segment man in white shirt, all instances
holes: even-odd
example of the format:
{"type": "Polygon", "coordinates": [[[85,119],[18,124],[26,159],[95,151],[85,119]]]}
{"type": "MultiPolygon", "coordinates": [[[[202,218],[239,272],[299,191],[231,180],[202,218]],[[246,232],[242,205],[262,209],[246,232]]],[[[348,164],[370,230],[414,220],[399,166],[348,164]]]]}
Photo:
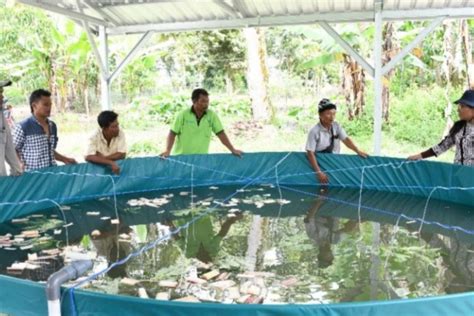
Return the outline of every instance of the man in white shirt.
{"type": "Polygon", "coordinates": [[[10,128],[5,119],[3,113],[3,102],[4,100],[3,95],[3,91],[4,87],[11,85],[12,81],[0,81],[0,176],[6,176],[7,172],[5,163],[9,164],[11,171],[11,175],[18,175],[22,173],[22,169],[13,142],[11,133],[10,128]]]}
{"type": "Polygon", "coordinates": [[[115,161],[123,159],[126,157],[127,147],[124,133],[119,129],[118,114],[112,111],[102,111],[98,117],[98,123],[100,127],[90,139],[87,153],[85,160],[89,162],[109,166],[114,174],[120,174],[120,168],[115,161]]]}
{"type": "Polygon", "coordinates": [[[337,110],[336,105],[327,99],[322,99],[318,105],[319,121],[309,132],[306,145],[307,158],[311,166],[315,172],[318,179],[321,184],[329,184],[329,177],[321,170],[317,161],[317,155],[320,153],[340,153],[340,140],[349,148],[360,156],[364,158],[368,156],[365,152],[359,149],[348,136],[342,127],[335,121],[336,111],[337,110]]]}

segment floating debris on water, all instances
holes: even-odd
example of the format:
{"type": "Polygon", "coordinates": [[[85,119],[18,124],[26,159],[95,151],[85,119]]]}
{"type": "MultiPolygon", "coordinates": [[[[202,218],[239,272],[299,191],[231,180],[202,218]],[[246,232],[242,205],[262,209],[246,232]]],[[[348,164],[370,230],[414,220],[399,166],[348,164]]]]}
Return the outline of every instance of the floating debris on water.
{"type": "Polygon", "coordinates": [[[166,300],[166,301],[170,299],[169,293],[167,292],[160,292],[156,294],[155,299],[158,300],[166,300]]]}
{"type": "Polygon", "coordinates": [[[208,281],[216,277],[220,274],[219,270],[213,270],[209,272],[204,274],[201,276],[203,279],[208,281]]]}
{"type": "Polygon", "coordinates": [[[38,230],[27,230],[29,231],[24,231],[20,234],[22,235],[26,238],[35,238],[40,237],[40,234],[38,230]]]}
{"type": "Polygon", "coordinates": [[[212,288],[216,288],[220,290],[224,290],[231,287],[235,285],[235,282],[231,280],[222,280],[224,281],[219,281],[211,283],[208,285],[212,288]]]}
{"type": "Polygon", "coordinates": [[[159,281],[158,285],[161,287],[172,288],[176,288],[178,286],[178,282],[169,280],[162,280],[164,281],[159,281]]]}
{"type": "Polygon", "coordinates": [[[207,281],[203,279],[196,277],[190,277],[186,278],[186,281],[190,283],[197,284],[201,285],[207,283],[207,281]]]}
{"type": "Polygon", "coordinates": [[[13,219],[12,218],[11,223],[24,223],[29,221],[29,218],[15,218],[17,219],[13,219]]]}
{"type": "Polygon", "coordinates": [[[202,302],[197,298],[194,296],[185,296],[187,297],[183,297],[178,299],[176,299],[172,301],[181,302],[198,303],[202,302]]]}
{"type": "Polygon", "coordinates": [[[289,287],[296,285],[298,283],[298,279],[294,277],[292,277],[282,281],[281,284],[282,286],[289,287]]]}
{"type": "Polygon", "coordinates": [[[140,298],[149,298],[149,297],[145,289],[146,288],[139,288],[138,290],[138,294],[140,298]]]}

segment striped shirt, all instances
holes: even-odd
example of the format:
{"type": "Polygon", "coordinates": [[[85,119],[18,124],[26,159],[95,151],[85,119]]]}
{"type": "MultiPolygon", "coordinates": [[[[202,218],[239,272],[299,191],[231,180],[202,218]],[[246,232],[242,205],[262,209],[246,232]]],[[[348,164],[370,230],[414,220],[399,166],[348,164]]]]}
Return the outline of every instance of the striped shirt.
{"type": "Polygon", "coordinates": [[[35,117],[32,116],[20,122],[15,128],[13,137],[13,141],[17,151],[19,154],[21,159],[25,165],[25,171],[48,167],[56,165],[55,157],[54,153],[58,143],[57,128],[55,123],[50,120],[47,120],[49,127],[49,138],[43,129],[43,128],[35,117]]]}

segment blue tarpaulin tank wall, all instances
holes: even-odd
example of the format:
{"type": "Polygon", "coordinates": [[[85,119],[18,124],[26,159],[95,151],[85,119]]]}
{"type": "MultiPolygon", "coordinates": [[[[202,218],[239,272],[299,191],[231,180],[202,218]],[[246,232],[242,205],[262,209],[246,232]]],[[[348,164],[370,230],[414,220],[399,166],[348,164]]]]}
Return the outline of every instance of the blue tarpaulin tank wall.
{"type": "MultiPolygon", "coordinates": [[[[121,162],[122,174],[114,177],[107,169],[90,164],[56,167],[29,173],[17,178],[0,178],[0,223],[30,214],[39,210],[75,202],[96,199],[102,197],[166,189],[229,184],[241,185],[270,183],[276,185],[317,185],[316,178],[308,164],[304,153],[283,153],[259,153],[247,154],[241,159],[226,154],[181,156],[163,160],[155,157],[130,159],[121,162]]],[[[474,292],[423,298],[372,302],[313,305],[231,305],[199,303],[167,302],[104,294],[76,290],[74,296],[75,308],[79,315],[107,315],[119,313],[126,315],[187,315],[198,313],[209,315],[323,315],[468,315],[474,311],[474,292]]],[[[337,187],[401,193],[462,204],[474,207],[474,168],[435,162],[408,162],[400,159],[376,157],[364,159],[354,156],[322,154],[318,156],[321,166],[331,177],[331,186],[337,187]]],[[[47,306],[43,284],[0,275],[0,312],[16,315],[47,315],[47,306]]],[[[67,294],[61,304],[64,315],[71,315],[71,298],[67,294]]]]}

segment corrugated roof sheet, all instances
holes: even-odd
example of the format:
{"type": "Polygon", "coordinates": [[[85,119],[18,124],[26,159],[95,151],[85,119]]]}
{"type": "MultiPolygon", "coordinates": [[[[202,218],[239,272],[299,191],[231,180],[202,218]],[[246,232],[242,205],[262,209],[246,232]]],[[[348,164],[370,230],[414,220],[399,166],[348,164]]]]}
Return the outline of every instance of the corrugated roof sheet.
{"type": "MultiPolygon", "coordinates": [[[[198,29],[201,25],[203,29],[216,28],[225,28],[260,25],[276,25],[306,23],[314,23],[319,21],[334,22],[367,21],[373,20],[375,3],[382,3],[382,11],[388,19],[416,19],[430,18],[441,15],[449,15],[454,17],[469,16],[474,16],[474,0],[317,0],[134,0],[79,0],[83,12],[93,25],[100,21],[108,27],[109,33],[137,33],[149,30],[164,31],[198,29]]],[[[21,2],[66,15],[70,12],[80,14],[76,0],[53,1],[49,0],[19,0],[21,2]]]]}

